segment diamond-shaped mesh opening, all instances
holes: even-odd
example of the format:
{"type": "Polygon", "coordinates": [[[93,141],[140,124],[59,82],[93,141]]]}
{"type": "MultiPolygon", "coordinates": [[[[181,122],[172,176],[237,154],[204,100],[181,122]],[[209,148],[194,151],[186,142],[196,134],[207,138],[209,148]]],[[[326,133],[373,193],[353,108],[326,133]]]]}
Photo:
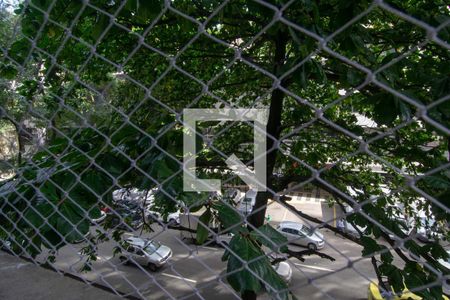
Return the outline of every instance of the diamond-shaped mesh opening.
{"type": "Polygon", "coordinates": [[[443,26],[441,25],[446,23],[443,22],[447,22],[448,22],[448,18],[447,20],[446,18],[441,16],[439,19],[443,21],[440,25],[440,27],[442,26],[442,29],[440,29],[437,36],[441,39],[448,44],[449,44],[450,38],[450,34],[449,32],[450,28],[449,28],[450,26],[446,25],[443,26]]]}
{"type": "Polygon", "coordinates": [[[218,97],[230,105],[240,107],[246,107],[251,106],[255,103],[265,103],[268,97],[274,81],[267,75],[260,72],[256,69],[241,61],[235,62],[217,77],[211,85],[210,89],[214,95],[218,97]],[[248,80],[243,81],[241,76],[246,76],[248,80]],[[241,91],[245,89],[244,93],[241,91]]]}
{"type": "Polygon", "coordinates": [[[417,44],[417,41],[423,41],[426,37],[426,31],[420,27],[398,18],[395,14],[388,12],[381,8],[377,8],[335,36],[329,44],[330,48],[350,59],[374,70],[381,65],[387,64],[398,56],[406,52],[417,44]],[[393,36],[393,32],[400,33],[398,36],[393,36]]]}
{"type": "Polygon", "coordinates": [[[370,2],[351,3],[343,2],[339,3],[334,6],[330,6],[324,7],[313,1],[296,1],[291,3],[290,3],[283,13],[283,17],[297,26],[313,34],[320,36],[325,37],[344,27],[347,23],[351,22],[353,18],[360,16],[365,13],[370,9],[370,2]]]}
{"type": "MultiPolygon", "coordinates": [[[[289,140],[284,140],[289,142],[289,154],[306,162],[315,169],[320,169],[339,160],[347,155],[359,149],[359,143],[341,132],[332,127],[326,125],[321,122],[315,122],[310,125],[302,127],[296,134],[290,136],[289,140]],[[308,135],[302,134],[308,131],[308,135]]],[[[280,147],[284,149],[284,145],[280,147]]]]}
{"type": "Polygon", "coordinates": [[[152,96],[159,100],[164,99],[164,102],[167,106],[176,111],[181,111],[185,107],[187,103],[191,103],[202,91],[202,87],[197,81],[186,75],[182,73],[177,70],[172,70],[164,76],[161,80],[157,82],[156,86],[152,89],[152,96]]]}
{"type": "Polygon", "coordinates": [[[128,76],[134,80],[147,87],[149,87],[166,71],[169,66],[167,59],[159,54],[149,49],[146,45],[143,45],[138,47],[138,48],[126,63],[124,67],[124,73],[128,76]],[[144,61],[146,65],[142,66],[142,61],[144,61]]]}
{"type": "Polygon", "coordinates": [[[228,65],[234,57],[234,51],[220,44],[214,42],[206,36],[202,35],[191,44],[181,55],[177,60],[177,64],[185,70],[200,80],[206,82],[228,69],[228,65]],[[204,66],[204,70],[202,70],[199,66],[204,66]]]}
{"type": "Polygon", "coordinates": [[[402,2],[396,1],[388,1],[385,3],[391,7],[385,8],[386,9],[392,9],[396,11],[393,13],[402,13],[411,17],[419,22],[421,21],[434,27],[438,27],[448,16],[448,8],[438,3],[417,3],[411,7],[402,2]]]}
{"type": "Polygon", "coordinates": [[[421,174],[428,171],[432,168],[436,167],[442,164],[445,160],[445,156],[435,156],[434,153],[445,151],[447,146],[445,141],[440,137],[427,134],[430,128],[419,121],[408,125],[402,126],[395,131],[395,133],[383,132],[376,136],[374,141],[370,143],[369,149],[375,154],[387,160],[391,164],[399,169],[405,170],[407,173],[411,173],[421,174]],[[390,149],[388,151],[381,149],[390,149]]]}
{"type": "Polygon", "coordinates": [[[208,33],[226,43],[234,48],[246,44],[255,38],[255,35],[260,32],[265,32],[265,28],[270,22],[274,13],[273,9],[270,8],[254,1],[246,1],[230,1],[222,5],[217,7],[216,13],[208,23],[206,28],[205,28],[208,33]],[[240,17],[236,18],[229,18],[230,13],[235,14],[240,17]],[[247,20],[251,22],[243,21],[247,20]]]}
{"type": "MultiPolygon", "coordinates": [[[[144,42],[148,45],[157,49],[168,55],[175,55],[191,41],[198,32],[198,25],[190,20],[172,11],[168,11],[154,23],[154,27],[148,32],[144,38],[144,42]],[[161,38],[168,29],[172,32],[170,39],[161,38]]],[[[146,29],[144,25],[143,29],[146,29]]]]}
{"type": "MultiPolygon", "coordinates": [[[[124,56],[120,51],[120,49],[132,49],[138,45],[139,39],[138,32],[132,28],[123,28],[114,23],[110,28],[102,40],[96,47],[96,53],[104,58],[117,64],[123,64],[128,56],[124,56]],[[111,46],[111,41],[114,46],[111,46]]],[[[134,52],[129,54],[130,55],[134,55],[134,52]]]]}
{"type": "Polygon", "coordinates": [[[434,43],[429,43],[423,46],[420,46],[411,53],[396,63],[384,69],[377,74],[377,78],[388,83],[389,86],[395,86],[398,91],[408,94],[408,96],[421,102],[427,102],[434,99],[438,99],[444,96],[448,93],[445,74],[446,64],[447,50],[434,43]],[[392,73],[400,73],[397,79],[392,73]],[[418,82],[421,82],[422,86],[418,88],[418,82]]]}

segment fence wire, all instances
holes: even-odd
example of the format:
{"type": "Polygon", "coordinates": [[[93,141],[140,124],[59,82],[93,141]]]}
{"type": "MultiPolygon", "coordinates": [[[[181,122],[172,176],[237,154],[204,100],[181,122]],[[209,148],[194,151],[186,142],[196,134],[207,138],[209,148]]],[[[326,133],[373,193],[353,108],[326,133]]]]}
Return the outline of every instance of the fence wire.
{"type": "Polygon", "coordinates": [[[448,245],[449,147],[448,108],[449,90],[448,69],[450,9],[444,2],[424,3],[393,1],[362,1],[357,3],[306,1],[91,1],[32,0],[28,1],[1,1],[1,39],[0,152],[0,247],[12,255],[50,266],[57,272],[74,274],[88,284],[101,284],[118,296],[148,299],[210,299],[214,297],[252,299],[252,293],[261,298],[288,299],[292,297],[322,299],[388,299],[413,292],[425,299],[441,299],[449,292],[448,245]],[[255,192],[223,163],[236,152],[251,171],[259,157],[251,157],[250,121],[211,122],[197,129],[186,127],[184,111],[190,108],[264,108],[268,110],[267,139],[267,192],[255,192]],[[182,177],[222,178],[221,192],[183,192],[182,177]],[[195,153],[183,153],[183,134],[190,130],[199,147],[195,153]],[[188,155],[198,163],[196,171],[187,169],[182,159],[188,155]]]}

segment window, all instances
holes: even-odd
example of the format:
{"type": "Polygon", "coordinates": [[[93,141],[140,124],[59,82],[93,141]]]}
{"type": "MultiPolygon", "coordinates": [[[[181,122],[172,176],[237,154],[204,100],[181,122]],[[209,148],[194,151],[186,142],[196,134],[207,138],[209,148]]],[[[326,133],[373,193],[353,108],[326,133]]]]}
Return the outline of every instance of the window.
{"type": "Polygon", "coordinates": [[[140,256],[144,256],[144,252],[142,250],[138,249],[136,249],[136,254],[140,256]]]}
{"type": "Polygon", "coordinates": [[[297,235],[300,233],[296,230],[291,228],[283,228],[282,231],[290,234],[297,235]]]}
{"type": "Polygon", "coordinates": [[[157,242],[153,241],[148,241],[144,248],[147,253],[151,254],[158,250],[161,246],[162,245],[157,242]]]}

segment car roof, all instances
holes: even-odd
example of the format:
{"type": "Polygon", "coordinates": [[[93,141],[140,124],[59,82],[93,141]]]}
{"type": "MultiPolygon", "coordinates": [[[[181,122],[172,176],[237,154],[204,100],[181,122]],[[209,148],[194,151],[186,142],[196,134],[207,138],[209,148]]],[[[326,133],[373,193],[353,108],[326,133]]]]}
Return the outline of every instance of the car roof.
{"type": "Polygon", "coordinates": [[[126,239],[126,242],[133,245],[142,247],[149,242],[149,240],[140,238],[138,237],[130,237],[126,239]]]}
{"type": "Polygon", "coordinates": [[[257,191],[253,189],[248,190],[245,194],[246,199],[247,198],[251,198],[256,197],[257,193],[257,191]]]}
{"type": "Polygon", "coordinates": [[[305,225],[301,223],[292,221],[284,221],[279,224],[280,227],[286,227],[298,229],[301,229],[305,227],[305,225]]]}

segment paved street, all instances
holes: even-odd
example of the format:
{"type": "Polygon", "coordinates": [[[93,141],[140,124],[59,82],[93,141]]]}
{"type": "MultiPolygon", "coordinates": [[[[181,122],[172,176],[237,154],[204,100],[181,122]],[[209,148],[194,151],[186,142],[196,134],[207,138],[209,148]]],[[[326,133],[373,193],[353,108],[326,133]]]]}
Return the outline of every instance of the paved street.
{"type": "MultiPolygon", "coordinates": [[[[186,299],[233,299],[238,297],[230,287],[225,283],[223,278],[226,265],[221,259],[224,250],[217,247],[197,247],[182,240],[178,230],[169,230],[163,231],[160,226],[154,225],[155,232],[143,234],[153,238],[170,247],[173,252],[173,256],[168,265],[156,272],[152,272],[140,266],[122,264],[118,258],[112,255],[115,242],[107,242],[100,245],[98,259],[93,264],[93,271],[82,273],[77,273],[83,263],[77,253],[83,244],[67,246],[60,250],[56,263],[59,268],[82,276],[88,280],[116,289],[134,296],[155,299],[179,298],[186,299]]],[[[365,259],[361,260],[361,247],[326,230],[322,230],[327,244],[322,251],[337,260],[333,262],[314,256],[306,257],[305,263],[291,257],[289,262],[293,270],[293,276],[290,288],[299,298],[320,299],[328,298],[335,299],[362,299],[367,298],[367,288],[370,279],[376,279],[369,260],[365,259]],[[349,261],[354,261],[353,267],[349,267],[349,261]]],[[[272,203],[268,211],[274,224],[283,220],[295,220],[293,216],[283,208],[272,203]]],[[[294,250],[301,250],[305,248],[290,246],[294,250]]],[[[304,208],[309,206],[296,203],[304,208]]],[[[269,297],[261,295],[263,299],[269,297]]]]}
{"type": "Polygon", "coordinates": [[[120,300],[120,297],[100,288],[92,286],[69,277],[61,275],[53,271],[42,268],[32,263],[8,254],[0,250],[0,272],[1,276],[0,285],[0,299],[5,300],[26,300],[30,299],[37,300],[60,299],[69,300],[77,300],[81,299],[88,300],[120,300]]]}

